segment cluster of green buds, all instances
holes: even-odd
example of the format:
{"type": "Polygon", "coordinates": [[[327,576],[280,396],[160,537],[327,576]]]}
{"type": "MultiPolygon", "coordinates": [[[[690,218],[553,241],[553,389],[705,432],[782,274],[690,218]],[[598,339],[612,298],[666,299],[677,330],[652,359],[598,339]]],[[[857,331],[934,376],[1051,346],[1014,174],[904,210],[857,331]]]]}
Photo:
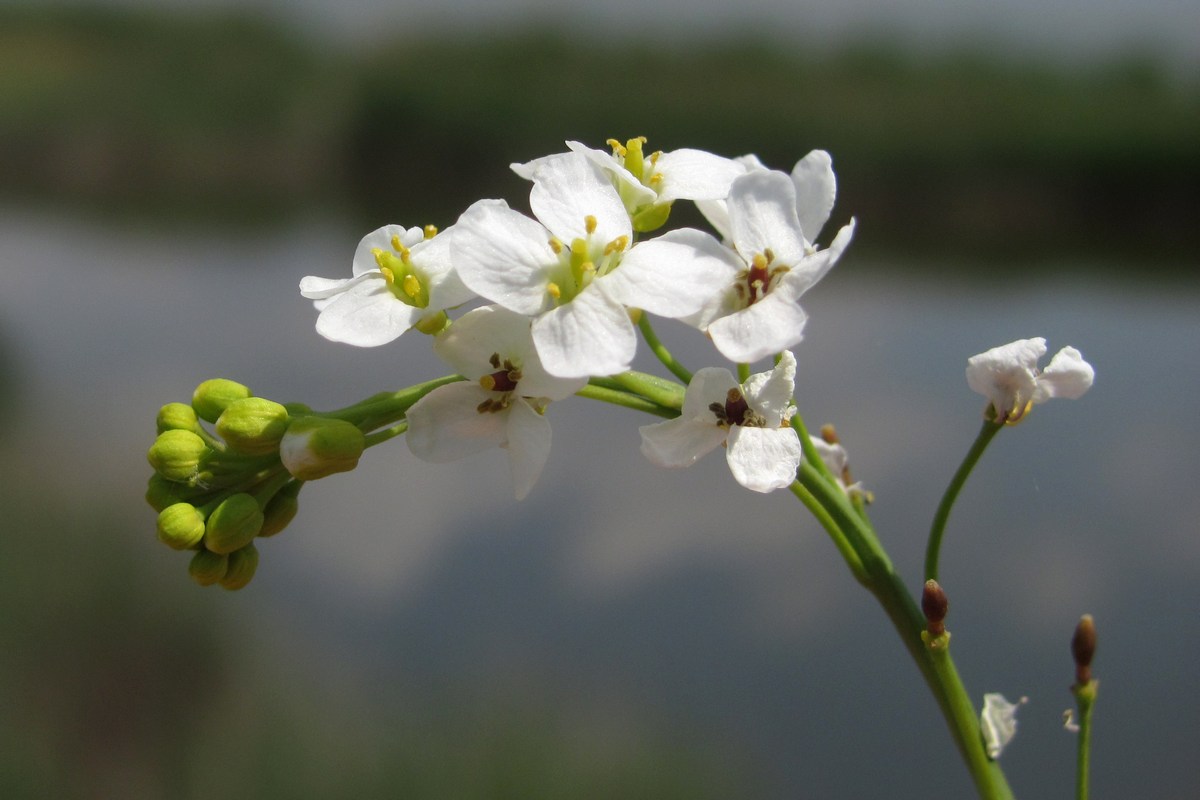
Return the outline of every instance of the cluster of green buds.
{"type": "Polygon", "coordinates": [[[246,386],[224,378],[205,381],[196,388],[190,404],[172,402],[159,409],[156,438],[147,455],[153,470],[145,499],[158,512],[157,531],[160,540],[174,549],[194,552],[188,569],[193,579],[202,586],[217,584],[234,591],[247,585],[255,574],[259,559],[255,538],[272,536],[283,530],[297,514],[299,492],[304,482],[354,469],[366,445],[366,437],[353,421],[317,414],[302,404],[282,404],[253,395],[246,386]]]}

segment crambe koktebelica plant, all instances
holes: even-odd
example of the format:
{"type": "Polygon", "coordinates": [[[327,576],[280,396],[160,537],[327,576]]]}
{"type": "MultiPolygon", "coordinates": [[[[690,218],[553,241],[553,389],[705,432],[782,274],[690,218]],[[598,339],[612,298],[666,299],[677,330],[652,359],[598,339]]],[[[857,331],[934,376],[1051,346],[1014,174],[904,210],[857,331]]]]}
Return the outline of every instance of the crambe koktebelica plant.
{"type": "MultiPolygon", "coordinates": [[[[259,561],[256,541],[282,531],[295,515],[302,483],[355,469],[363,450],[403,436],[419,458],[445,462],[495,446],[507,448],[516,498],[532,493],[552,450],[548,406],[576,397],[602,401],[661,418],[640,428],[642,451],[657,466],[684,467],[722,446],[735,482],[755,492],[791,492],[823,527],[853,575],[881,604],[926,682],[981,796],[998,799],[1012,796],[997,759],[1015,735],[1017,705],[989,692],[980,711],[968,694],[951,658],[947,594],[939,582],[938,559],[953,500],[991,439],[1052,397],[1078,398],[1092,385],[1093,371],[1075,348],[1065,347],[1040,371],[1045,342],[1038,337],[1000,346],[967,360],[967,383],[988,399],[981,432],[943,495],[928,538],[925,585],[917,598],[897,574],[865,510],[873,495],[850,476],[847,453],[831,426],[811,437],[795,399],[798,371],[792,349],[801,344],[807,317],[800,298],[837,262],[850,243],[856,223],[850,219],[823,246],[817,242],[834,206],[836,183],[829,154],[813,150],[788,173],[769,169],[753,156],[729,158],[689,149],[646,154],[639,138],[610,142],[611,154],[571,141],[564,151],[512,166],[531,185],[529,217],[500,200],[480,199],[446,230],[389,225],[367,235],[353,254],[351,278],[304,277],[300,292],[316,304],[318,334],[359,347],[427,336],[454,373],[327,412],[255,397],[246,386],[224,378],[201,382],[188,403],[169,403],[159,411],[147,500],[158,513],[158,537],[172,548],[191,552],[189,572],[198,584],[240,589],[254,577],[259,561]],[[650,315],[679,319],[704,332],[733,367],[705,366],[694,373],[676,360],[652,328],[650,315]],[[695,202],[714,231],[681,228],[660,233],[677,202],[695,202]],[[670,377],[629,370],[640,338],[670,377]]],[[[1080,744],[1079,795],[1086,795],[1087,735],[1096,685],[1089,672],[1096,634],[1089,616],[1074,639],[1080,744]]]]}

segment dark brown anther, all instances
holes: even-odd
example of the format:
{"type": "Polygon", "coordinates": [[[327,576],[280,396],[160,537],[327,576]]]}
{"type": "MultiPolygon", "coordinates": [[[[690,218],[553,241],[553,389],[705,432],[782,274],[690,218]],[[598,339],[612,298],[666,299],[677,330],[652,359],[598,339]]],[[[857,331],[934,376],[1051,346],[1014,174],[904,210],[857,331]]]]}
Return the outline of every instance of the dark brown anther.
{"type": "Polygon", "coordinates": [[[1092,679],[1090,666],[1095,653],[1097,639],[1094,621],[1091,615],[1084,614],[1081,618],[1075,630],[1071,643],[1071,650],[1076,666],[1076,685],[1083,686],[1089,683],[1092,679]]]}
{"type": "Polygon", "coordinates": [[[922,610],[927,620],[927,629],[930,637],[938,637],[945,633],[944,621],[948,611],[948,599],[945,593],[936,580],[930,579],[925,583],[922,595],[921,604],[922,610]]]}

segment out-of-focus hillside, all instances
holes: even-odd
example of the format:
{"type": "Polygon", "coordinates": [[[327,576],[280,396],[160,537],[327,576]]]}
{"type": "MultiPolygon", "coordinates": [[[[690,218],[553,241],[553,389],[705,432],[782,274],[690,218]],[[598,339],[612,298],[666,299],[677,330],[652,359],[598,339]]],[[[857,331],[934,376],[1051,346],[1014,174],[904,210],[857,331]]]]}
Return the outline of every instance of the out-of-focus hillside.
{"type": "Polygon", "coordinates": [[[1178,266],[1200,243],[1192,219],[1200,205],[1200,83],[1182,83],[1148,57],[1072,69],[971,54],[915,57],[878,42],[862,42],[816,57],[744,40],[705,42],[685,53],[636,44],[600,48],[549,30],[500,39],[396,35],[393,44],[331,54],[289,30],[255,17],[23,9],[0,10],[0,200],[69,203],[116,213],[207,220],[270,219],[308,208],[334,206],[370,227],[385,221],[446,224],[481,195],[514,197],[515,179],[502,165],[557,150],[568,137],[602,146],[603,138],[648,135],[651,149],[696,146],[731,155],[752,150],[774,167],[786,168],[811,147],[831,150],[843,189],[838,213],[866,219],[855,250],[885,252],[892,260],[967,259],[975,263],[1087,258],[1178,266]]]}

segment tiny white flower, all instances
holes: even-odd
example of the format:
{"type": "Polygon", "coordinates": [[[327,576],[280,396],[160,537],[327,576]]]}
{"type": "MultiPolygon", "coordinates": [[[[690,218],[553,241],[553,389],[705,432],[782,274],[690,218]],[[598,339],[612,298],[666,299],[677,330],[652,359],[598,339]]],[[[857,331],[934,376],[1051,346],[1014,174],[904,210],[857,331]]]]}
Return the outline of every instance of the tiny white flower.
{"type": "Polygon", "coordinates": [[[424,229],[388,225],[370,233],[361,240],[354,255],[351,279],[329,279],[313,276],[304,277],[300,284],[301,295],[312,300],[319,313],[316,330],[329,340],[360,346],[378,346],[392,341],[413,327],[437,330],[444,321],[444,310],[466,302],[475,296],[461,281],[451,268],[449,243],[453,233],[450,229],[439,234],[431,227],[424,229]]]}
{"type": "Polygon", "coordinates": [[[778,364],[771,371],[755,374],[740,386],[730,371],[720,368],[705,368],[696,372],[686,391],[681,415],[674,419],[641,427],[642,451],[652,463],[665,467],[687,467],[720,445],[725,443],[727,461],[734,478],[748,489],[764,493],[788,486],[794,481],[803,455],[799,439],[788,423],[794,411],[792,396],[794,391],[795,359],[789,351],[784,351],[778,364]]]}
{"type": "Polygon", "coordinates": [[[1074,347],[1063,347],[1051,360],[1045,370],[1039,371],[1037,364],[1047,351],[1045,338],[1037,337],[1018,341],[991,349],[968,359],[966,378],[970,388],[988,399],[989,407],[984,413],[999,423],[1016,424],[1036,405],[1055,397],[1078,399],[1092,386],[1095,371],[1074,347]]]}
{"type": "Polygon", "coordinates": [[[490,301],[534,319],[532,335],[541,362],[549,373],[563,378],[613,374],[628,369],[636,350],[637,336],[625,307],[606,290],[605,282],[622,261],[633,235],[632,224],[616,191],[606,175],[582,155],[572,153],[543,160],[534,171],[534,186],[529,200],[536,221],[509,208],[503,201],[487,200],[477,202],[460,217],[453,246],[454,266],[467,286],[490,301]]]}
{"type": "Polygon", "coordinates": [[[562,379],[547,374],[537,358],[530,332],[530,319],[496,305],[471,310],[435,337],[434,351],[470,382],[451,383],[437,388],[417,402],[407,413],[409,427],[406,436],[411,452],[430,462],[448,462],[498,445],[507,449],[517,500],[526,496],[535,484],[550,453],[551,429],[543,414],[547,403],[572,395],[586,383],[586,379],[562,379]]]}
{"type": "MultiPolygon", "coordinates": [[[[624,144],[614,139],[607,140],[612,152],[593,149],[577,141],[566,142],[571,152],[583,155],[611,177],[636,230],[644,232],[656,229],[664,223],[675,200],[717,201],[726,197],[733,180],[747,170],[743,163],[702,150],[686,148],[667,152],[659,151],[644,155],[645,137],[634,137],[624,144]]],[[[522,164],[513,164],[511,168],[521,176],[532,181],[539,166],[551,159],[562,158],[568,154],[556,154],[522,164]]]]}
{"type": "Polygon", "coordinates": [[[999,758],[1003,750],[1015,735],[1017,727],[1015,715],[1018,708],[1029,701],[1024,696],[1015,704],[1008,701],[1000,693],[989,693],[984,695],[984,708],[981,715],[981,728],[985,743],[985,748],[989,758],[995,760],[999,758]]]}
{"type": "Polygon", "coordinates": [[[853,235],[854,221],[841,229],[827,250],[818,250],[805,235],[798,216],[795,185],[790,177],[777,171],[752,170],[733,181],[728,203],[732,250],[705,233],[684,229],[638,245],[609,286],[611,293],[623,302],[663,316],[679,318],[709,334],[719,351],[732,361],[749,363],[799,344],[807,317],[798,300],[835,264],[853,235]]]}

